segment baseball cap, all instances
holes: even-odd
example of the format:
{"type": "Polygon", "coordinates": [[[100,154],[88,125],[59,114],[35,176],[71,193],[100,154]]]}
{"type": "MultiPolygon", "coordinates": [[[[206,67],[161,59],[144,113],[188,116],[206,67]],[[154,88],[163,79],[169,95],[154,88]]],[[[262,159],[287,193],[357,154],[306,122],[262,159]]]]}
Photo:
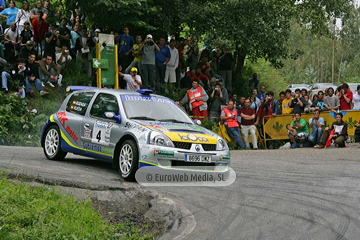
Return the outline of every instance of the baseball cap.
{"type": "Polygon", "coordinates": [[[30,40],[26,42],[26,45],[34,46],[34,42],[30,40]]]}
{"type": "Polygon", "coordinates": [[[134,68],[131,68],[131,72],[138,72],[138,71],[136,67],[132,67],[134,68]]]}
{"type": "Polygon", "coordinates": [[[152,40],[153,36],[150,34],[149,34],[145,37],[147,38],[151,38],[152,40]]]}
{"type": "Polygon", "coordinates": [[[102,31],[99,29],[97,29],[94,31],[100,33],[102,31]]]}

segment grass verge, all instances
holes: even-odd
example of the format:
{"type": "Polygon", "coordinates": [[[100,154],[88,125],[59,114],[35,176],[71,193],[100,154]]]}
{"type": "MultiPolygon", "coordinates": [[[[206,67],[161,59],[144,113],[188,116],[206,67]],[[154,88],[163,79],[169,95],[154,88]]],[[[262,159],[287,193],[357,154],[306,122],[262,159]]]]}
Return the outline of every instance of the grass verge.
{"type": "Polygon", "coordinates": [[[91,201],[77,199],[71,196],[64,196],[53,188],[43,187],[35,187],[26,182],[15,183],[7,179],[5,173],[0,173],[0,239],[99,239],[151,239],[151,235],[140,236],[141,230],[133,226],[127,221],[121,224],[112,225],[106,221],[102,219],[101,215],[92,208],[91,201]]]}

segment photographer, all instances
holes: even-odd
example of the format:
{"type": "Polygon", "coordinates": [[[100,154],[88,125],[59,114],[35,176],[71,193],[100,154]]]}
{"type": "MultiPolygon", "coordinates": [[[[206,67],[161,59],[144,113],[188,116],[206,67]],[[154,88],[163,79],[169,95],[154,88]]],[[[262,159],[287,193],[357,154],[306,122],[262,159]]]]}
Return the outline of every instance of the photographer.
{"type": "Polygon", "coordinates": [[[71,57],[68,49],[66,45],[62,46],[62,52],[60,53],[56,53],[56,63],[61,73],[64,70],[68,62],[72,60],[72,57],[71,57]]]}
{"type": "Polygon", "coordinates": [[[143,83],[144,88],[149,88],[154,89],[155,85],[155,51],[160,51],[160,50],[159,46],[155,43],[151,34],[148,34],[145,39],[144,44],[140,46],[139,51],[143,53],[142,54],[141,69],[140,67],[142,79],[144,84],[143,83]]]}
{"type": "Polygon", "coordinates": [[[53,60],[55,60],[55,56],[56,50],[55,51],[56,46],[59,42],[59,35],[58,26],[56,25],[51,25],[50,28],[50,32],[46,32],[45,36],[44,55],[43,56],[45,59],[47,56],[51,56],[53,60]]]}
{"type": "Polygon", "coordinates": [[[316,109],[312,118],[309,119],[309,125],[311,129],[312,129],[308,140],[309,140],[310,143],[316,146],[319,146],[319,142],[323,132],[322,128],[324,124],[325,123],[323,118],[321,117],[320,116],[320,110],[318,109],[316,109]]]}
{"type": "Polygon", "coordinates": [[[214,87],[212,89],[209,100],[210,100],[210,104],[209,113],[210,121],[218,123],[220,120],[221,109],[221,105],[225,105],[226,103],[225,98],[222,93],[221,89],[221,85],[218,83],[216,83],[214,87]]]}
{"type": "Polygon", "coordinates": [[[340,110],[347,110],[352,109],[352,107],[351,103],[353,98],[353,94],[352,91],[349,90],[349,85],[345,83],[344,83],[339,91],[338,96],[340,103],[340,110]]]}
{"type": "Polygon", "coordinates": [[[10,69],[10,73],[3,71],[2,74],[2,79],[3,83],[5,81],[7,87],[7,83],[9,80],[12,81],[17,88],[18,90],[18,94],[22,96],[23,99],[25,96],[25,90],[23,89],[25,84],[24,79],[25,81],[25,75],[26,65],[25,67],[26,62],[25,59],[21,58],[20,58],[17,63],[14,64],[10,69]]]}
{"type": "Polygon", "coordinates": [[[289,103],[289,107],[292,108],[294,113],[304,113],[305,105],[306,105],[306,101],[298,91],[295,95],[294,99],[292,99],[289,103]]]}

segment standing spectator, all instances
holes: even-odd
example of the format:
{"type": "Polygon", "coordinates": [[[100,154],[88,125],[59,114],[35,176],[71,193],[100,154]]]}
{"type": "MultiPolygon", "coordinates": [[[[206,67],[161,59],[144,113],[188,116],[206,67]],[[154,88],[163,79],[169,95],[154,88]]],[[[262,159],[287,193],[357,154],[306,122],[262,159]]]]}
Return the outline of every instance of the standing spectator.
{"type": "Polygon", "coordinates": [[[339,147],[346,147],[345,142],[348,136],[348,124],[341,118],[343,117],[342,113],[336,113],[336,121],[332,123],[331,129],[328,128],[330,127],[326,127],[322,135],[320,140],[319,145],[313,147],[318,148],[325,148],[325,145],[329,137],[333,139],[338,146],[339,147]]]}
{"type": "Polygon", "coordinates": [[[346,83],[345,82],[342,86],[342,89],[339,91],[338,96],[340,103],[340,110],[347,110],[352,109],[351,103],[353,98],[353,94],[351,90],[349,89],[349,85],[346,83]]]}
{"type": "Polygon", "coordinates": [[[16,19],[17,13],[19,9],[15,7],[16,5],[14,1],[12,0],[10,0],[9,5],[9,7],[4,9],[0,14],[0,18],[1,17],[7,18],[6,25],[9,27],[12,22],[16,22],[16,19]]]}
{"type": "MultiPolygon", "coordinates": [[[[33,36],[34,36],[32,29],[30,27],[30,22],[26,21],[23,24],[23,30],[21,31],[22,43],[23,45],[27,43],[29,41],[33,40],[33,36]]],[[[27,58],[28,57],[24,58],[27,59],[27,58]]]]}
{"type": "Polygon", "coordinates": [[[181,76],[181,71],[182,66],[186,66],[186,63],[184,59],[184,52],[185,46],[183,42],[184,42],[184,38],[177,38],[175,47],[176,47],[179,53],[179,63],[176,70],[176,77],[177,87],[181,86],[180,85],[180,79],[184,76],[181,76]]]}
{"type": "Polygon", "coordinates": [[[4,42],[5,50],[5,54],[7,59],[12,61],[15,60],[15,56],[17,55],[17,51],[19,51],[21,47],[22,38],[21,36],[21,32],[18,30],[17,30],[15,22],[12,22],[9,28],[6,29],[4,33],[4,37],[5,43],[4,42]]]}
{"type": "Polygon", "coordinates": [[[330,86],[327,90],[327,96],[325,96],[324,101],[324,105],[326,110],[338,110],[340,105],[338,97],[334,95],[334,89],[331,87],[330,86]]]}
{"type": "Polygon", "coordinates": [[[220,120],[221,109],[221,105],[223,105],[226,103],[221,90],[221,85],[218,83],[216,83],[216,84],[212,91],[210,95],[209,102],[210,102],[209,113],[210,121],[218,123],[220,120]]]}
{"type": "Polygon", "coordinates": [[[22,31],[24,28],[24,24],[25,22],[29,23],[31,22],[30,15],[29,4],[28,2],[24,2],[23,4],[23,8],[18,11],[16,16],[16,20],[15,21],[19,30],[22,31]]]}
{"type": "Polygon", "coordinates": [[[56,46],[59,41],[59,37],[58,26],[54,25],[51,25],[50,27],[50,31],[45,34],[45,38],[44,51],[43,57],[46,58],[47,56],[51,56],[53,60],[55,60],[56,46]]]}
{"type": "Polygon", "coordinates": [[[142,53],[140,49],[141,49],[142,45],[142,37],[139,35],[137,35],[135,41],[136,39],[136,44],[133,46],[132,55],[134,58],[130,65],[126,68],[125,73],[128,74],[129,74],[130,70],[134,67],[140,70],[138,71],[141,72],[141,68],[140,67],[142,59],[142,53]]]}
{"type": "Polygon", "coordinates": [[[67,64],[72,60],[72,57],[71,57],[68,49],[67,46],[64,45],[62,48],[62,49],[61,53],[56,53],[56,63],[61,72],[65,69],[67,64]]]}
{"type": "Polygon", "coordinates": [[[282,103],[285,98],[285,92],[283,91],[282,90],[279,94],[279,101],[278,99],[279,105],[279,115],[283,114],[282,113],[282,103]]]}
{"type": "Polygon", "coordinates": [[[154,89],[155,85],[155,51],[160,51],[160,49],[156,43],[155,43],[151,34],[148,34],[145,39],[144,44],[140,47],[139,51],[143,52],[142,53],[141,72],[141,74],[145,88],[149,88],[154,89]]]}
{"type": "Polygon", "coordinates": [[[129,35],[129,29],[128,27],[124,27],[123,30],[123,34],[121,34],[118,38],[118,42],[117,40],[118,46],[118,55],[119,63],[122,67],[124,70],[129,66],[132,61],[132,55],[131,57],[132,50],[134,43],[134,39],[133,37],[129,35]]]}
{"type": "Polygon", "coordinates": [[[231,98],[231,99],[234,103],[235,108],[237,109],[239,105],[239,102],[237,98],[237,94],[234,93],[231,98]]]}
{"type": "Polygon", "coordinates": [[[260,88],[260,93],[259,93],[255,96],[263,102],[266,100],[266,87],[262,85],[260,88]]]}
{"type": "Polygon", "coordinates": [[[70,46],[70,31],[66,26],[68,19],[67,18],[63,18],[61,22],[61,25],[59,29],[59,33],[57,37],[59,40],[58,44],[57,45],[61,48],[63,47],[61,46],[66,46],[69,50],[70,46]]]}
{"type": "Polygon", "coordinates": [[[73,26],[73,30],[70,33],[71,38],[70,39],[70,54],[73,59],[75,59],[77,55],[76,44],[78,38],[81,37],[81,33],[79,31],[79,27],[80,27],[79,23],[75,23],[73,26]]]}
{"type": "Polygon", "coordinates": [[[210,77],[214,77],[219,74],[218,62],[218,58],[216,52],[214,51],[211,55],[211,59],[209,63],[210,65],[210,77]]]}
{"type": "Polygon", "coordinates": [[[304,113],[305,105],[306,105],[306,101],[302,96],[300,93],[296,93],[295,96],[296,97],[289,102],[289,107],[292,107],[295,114],[296,113],[304,113]]]}
{"type": "Polygon", "coordinates": [[[264,103],[262,103],[261,108],[265,108],[265,116],[274,116],[278,115],[279,105],[278,101],[274,98],[274,92],[270,91],[266,94],[265,100],[266,99],[264,103]]]}
{"type": "Polygon", "coordinates": [[[192,81],[190,77],[190,76],[185,73],[186,69],[186,68],[184,65],[181,69],[181,75],[179,76],[183,76],[180,79],[180,88],[183,89],[183,88],[188,89],[192,87],[191,85],[192,81]]]}
{"type": "Polygon", "coordinates": [[[86,27],[83,27],[81,31],[82,35],[81,38],[77,38],[76,48],[78,53],[77,57],[83,59],[83,68],[89,77],[92,73],[92,57],[93,59],[91,47],[92,48],[96,46],[92,38],[90,33],[88,32],[86,27]]]}
{"type": "Polygon", "coordinates": [[[307,97],[308,93],[307,89],[303,88],[301,91],[302,98],[303,96],[305,98],[306,95],[307,97]]]}
{"type": "Polygon", "coordinates": [[[36,8],[32,9],[30,15],[30,19],[33,20],[37,18],[38,16],[39,11],[40,11],[43,13],[43,17],[45,21],[47,18],[48,13],[47,9],[43,8],[42,5],[42,1],[40,0],[38,0],[36,4],[36,8]]]}
{"type": "Polygon", "coordinates": [[[357,88],[357,92],[356,92],[354,96],[353,94],[353,109],[360,110],[360,85],[358,85],[357,88]]]}
{"type": "Polygon", "coordinates": [[[27,59],[30,53],[37,55],[37,52],[34,48],[34,42],[32,41],[28,41],[25,46],[24,46],[20,49],[19,58],[27,59]]]}
{"type": "Polygon", "coordinates": [[[43,16],[44,16],[43,12],[40,10],[38,10],[37,13],[37,19],[36,17],[33,21],[32,19],[32,24],[34,36],[34,41],[37,47],[39,56],[42,56],[43,48],[43,42],[45,37],[45,33],[48,32],[49,25],[48,24],[43,16]]]}
{"type": "Polygon", "coordinates": [[[323,133],[322,128],[324,125],[324,120],[321,116],[320,118],[320,110],[315,108],[313,117],[309,119],[309,125],[312,130],[308,140],[312,145],[319,146],[319,144],[322,134],[323,133]]]}
{"type": "Polygon", "coordinates": [[[237,111],[238,110],[234,109],[234,104],[232,100],[231,99],[228,103],[228,107],[227,108],[223,108],[221,114],[221,120],[224,121],[224,124],[226,128],[227,132],[232,139],[236,142],[237,146],[246,149],[246,145],[242,142],[240,135],[239,125],[237,119],[237,111]]]}
{"type": "Polygon", "coordinates": [[[285,92],[285,98],[282,103],[282,114],[290,114],[292,113],[294,109],[290,104],[291,104],[290,102],[292,101],[291,96],[291,90],[289,89],[288,88],[285,92]]]}
{"type": "MultiPolygon", "coordinates": [[[[161,85],[162,84],[164,84],[165,74],[166,69],[166,65],[170,60],[171,55],[168,46],[165,45],[166,41],[165,38],[160,38],[159,42],[159,46],[160,50],[155,53],[156,73],[156,82],[161,85]]],[[[161,86],[161,91],[163,91],[163,89],[161,86]]]]}
{"type": "Polygon", "coordinates": [[[306,102],[304,110],[306,112],[310,112],[311,110],[312,102],[307,94],[306,96],[305,94],[304,98],[306,102]]]}
{"type": "Polygon", "coordinates": [[[62,76],[60,73],[60,69],[58,67],[53,61],[52,56],[48,55],[45,58],[40,61],[39,66],[39,77],[42,82],[47,84],[52,87],[54,87],[53,83],[57,84],[61,84],[62,76]]]}
{"type": "Polygon", "coordinates": [[[313,103],[314,107],[318,107],[320,110],[324,110],[325,109],[324,96],[324,95],[323,91],[319,91],[318,93],[318,97],[313,103]]]}
{"type": "Polygon", "coordinates": [[[119,64],[118,73],[126,82],[126,89],[130,91],[135,91],[139,90],[141,85],[142,85],[141,77],[137,74],[138,72],[137,68],[135,67],[134,67],[130,70],[130,74],[124,74],[121,72],[122,68],[119,64]]]}
{"type": "Polygon", "coordinates": [[[188,42],[186,50],[186,58],[187,66],[191,69],[196,69],[197,61],[198,63],[197,58],[199,53],[199,49],[197,43],[196,43],[189,38],[188,37],[188,42]]]}
{"type": "MultiPolygon", "coordinates": [[[[47,14],[45,18],[47,19],[52,18],[54,18],[54,14],[51,10],[51,5],[49,0],[46,0],[44,3],[43,7],[45,10],[46,12],[47,10],[47,14]]],[[[59,25],[59,23],[54,23],[57,25],[59,25]]]]}
{"type": "Polygon", "coordinates": [[[30,94],[33,98],[37,95],[36,94],[32,87],[31,83],[34,83],[36,88],[40,93],[40,96],[44,96],[49,94],[49,92],[44,91],[44,88],[39,78],[39,66],[35,61],[35,54],[30,54],[26,63],[26,69],[25,76],[26,76],[25,80],[26,94],[30,94]]]}
{"type": "Polygon", "coordinates": [[[208,91],[210,86],[210,79],[205,75],[201,72],[201,66],[198,66],[196,70],[195,75],[196,79],[198,79],[200,83],[203,87],[206,90],[204,91],[208,91]]]}
{"type": "MultiPolygon", "coordinates": [[[[241,108],[245,106],[245,97],[241,96],[239,101],[238,108],[241,108]]],[[[250,103],[250,100],[249,101],[250,103]]]]}
{"type": "Polygon", "coordinates": [[[218,66],[219,71],[219,75],[221,75],[225,82],[225,86],[227,89],[227,90],[231,92],[232,90],[232,76],[233,62],[233,57],[231,53],[229,52],[229,48],[225,48],[225,50],[221,55],[219,58],[219,68],[218,66]]]}
{"type": "Polygon", "coordinates": [[[176,68],[178,67],[179,61],[179,55],[178,51],[175,47],[175,40],[171,38],[169,46],[170,54],[170,59],[166,65],[165,77],[166,89],[169,89],[168,83],[170,85],[170,89],[173,90],[176,82],[176,68]]]}
{"type": "Polygon", "coordinates": [[[293,117],[293,121],[290,124],[288,128],[288,136],[290,139],[292,143],[291,148],[298,148],[299,146],[299,144],[297,143],[297,139],[298,140],[302,142],[305,142],[308,137],[309,134],[307,125],[305,120],[301,118],[301,113],[297,112],[296,111],[293,117]]]}
{"type": "Polygon", "coordinates": [[[243,106],[240,110],[241,118],[241,131],[244,137],[245,145],[246,143],[246,148],[250,148],[249,140],[248,138],[249,132],[250,132],[252,139],[253,149],[258,149],[257,142],[256,131],[256,127],[254,123],[255,115],[255,111],[254,109],[250,107],[250,99],[245,99],[244,104],[244,108],[243,106]]]}
{"type": "Polygon", "coordinates": [[[258,73],[253,73],[253,76],[248,80],[249,82],[249,86],[253,89],[258,89],[259,81],[257,74],[258,73]]]}
{"type": "Polygon", "coordinates": [[[182,105],[188,102],[189,102],[189,107],[192,112],[192,113],[195,117],[193,118],[196,119],[203,120],[198,117],[208,117],[208,108],[207,101],[209,98],[205,90],[200,86],[199,85],[199,80],[195,79],[192,82],[192,88],[187,90],[187,92],[181,101],[182,105]]]}
{"type": "Polygon", "coordinates": [[[205,56],[204,56],[200,58],[200,61],[199,61],[197,66],[200,67],[201,67],[201,73],[209,78],[210,78],[210,63],[208,62],[208,58],[205,56]]]}

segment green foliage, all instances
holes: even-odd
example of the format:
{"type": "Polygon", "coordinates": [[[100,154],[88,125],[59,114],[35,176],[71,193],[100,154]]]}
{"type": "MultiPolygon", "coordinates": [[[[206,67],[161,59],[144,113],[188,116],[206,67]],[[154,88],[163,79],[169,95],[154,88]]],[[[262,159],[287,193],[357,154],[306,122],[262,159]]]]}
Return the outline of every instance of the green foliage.
{"type": "Polygon", "coordinates": [[[27,183],[23,182],[19,184],[15,184],[6,179],[4,172],[0,177],[0,235],[2,239],[110,239],[114,238],[119,239],[149,239],[151,236],[140,237],[140,230],[132,226],[127,222],[120,224],[114,226],[103,220],[99,213],[95,212],[91,206],[91,202],[87,200],[80,200],[70,196],[63,196],[53,188],[44,187],[34,187],[27,183]]]}

